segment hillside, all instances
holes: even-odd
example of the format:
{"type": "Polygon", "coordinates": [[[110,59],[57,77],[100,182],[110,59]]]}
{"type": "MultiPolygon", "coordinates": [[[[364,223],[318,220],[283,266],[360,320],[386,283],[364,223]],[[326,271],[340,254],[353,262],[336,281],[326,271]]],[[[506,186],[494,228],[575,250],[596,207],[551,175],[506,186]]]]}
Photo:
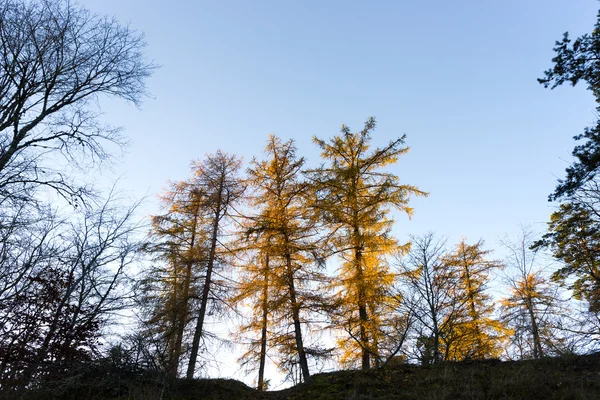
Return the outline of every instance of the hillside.
{"type": "Polygon", "coordinates": [[[595,399],[600,398],[600,352],[593,355],[511,362],[487,361],[464,363],[448,363],[433,367],[403,365],[365,372],[359,371],[340,371],[314,375],[309,382],[285,390],[261,393],[235,380],[214,379],[165,381],[144,375],[133,375],[98,372],[77,374],[69,380],[49,385],[43,390],[28,393],[24,398],[31,399],[117,399],[121,400],[154,399],[188,400],[221,399],[262,399],[266,400],[333,399],[595,399]]]}

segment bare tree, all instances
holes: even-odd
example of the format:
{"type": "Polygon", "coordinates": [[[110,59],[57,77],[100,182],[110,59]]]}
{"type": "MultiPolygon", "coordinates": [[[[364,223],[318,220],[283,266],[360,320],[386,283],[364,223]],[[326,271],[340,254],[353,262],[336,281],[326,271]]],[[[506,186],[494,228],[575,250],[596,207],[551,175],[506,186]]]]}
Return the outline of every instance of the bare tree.
{"type": "Polygon", "coordinates": [[[101,124],[92,102],[101,94],[113,96],[138,104],[145,92],[144,81],[155,67],[143,59],[142,53],[145,43],[141,35],[113,19],[96,15],[65,0],[50,1],[6,0],[0,3],[0,198],[24,199],[22,188],[43,186],[50,188],[71,201],[81,197],[88,189],[76,186],[63,171],[54,169],[48,160],[58,155],[64,156],[71,165],[88,166],[109,157],[104,145],[109,143],[123,144],[117,129],[101,124]]]}
{"type": "Polygon", "coordinates": [[[454,297],[452,288],[458,284],[458,275],[446,266],[443,259],[447,251],[445,239],[436,238],[434,233],[430,232],[418,237],[411,237],[411,250],[406,256],[399,259],[399,265],[401,281],[406,291],[405,300],[406,306],[411,310],[415,320],[414,329],[417,333],[416,341],[420,360],[423,364],[436,363],[443,359],[443,353],[441,349],[441,343],[455,320],[461,307],[460,300],[454,297]]]}
{"type": "Polygon", "coordinates": [[[55,371],[56,363],[90,359],[94,355],[101,330],[115,312],[124,307],[123,282],[127,268],[136,259],[138,245],[134,238],[139,226],[131,221],[135,207],[124,209],[114,204],[119,201],[112,197],[93,210],[87,209],[83,212],[68,219],[46,219],[44,229],[32,244],[35,250],[28,252],[22,268],[20,282],[8,291],[6,284],[0,302],[0,321],[3,328],[0,343],[0,376],[4,382],[18,382],[25,385],[36,377],[55,371]]]}
{"type": "Polygon", "coordinates": [[[100,122],[97,100],[105,94],[138,105],[145,93],[144,82],[155,67],[141,56],[145,43],[142,35],[110,18],[97,15],[66,0],[5,0],[0,3],[0,378],[4,381],[18,379],[23,384],[45,374],[41,365],[93,356],[100,329],[121,304],[122,297],[118,292],[125,270],[135,257],[137,245],[131,238],[137,228],[132,222],[133,207],[124,209],[116,205],[120,201],[112,192],[105,203],[97,196],[91,197],[91,186],[76,182],[73,173],[97,166],[111,157],[108,147],[125,144],[118,130],[100,122]],[[46,206],[42,194],[60,195],[72,204],[85,200],[86,207],[69,215],[46,206]]]}

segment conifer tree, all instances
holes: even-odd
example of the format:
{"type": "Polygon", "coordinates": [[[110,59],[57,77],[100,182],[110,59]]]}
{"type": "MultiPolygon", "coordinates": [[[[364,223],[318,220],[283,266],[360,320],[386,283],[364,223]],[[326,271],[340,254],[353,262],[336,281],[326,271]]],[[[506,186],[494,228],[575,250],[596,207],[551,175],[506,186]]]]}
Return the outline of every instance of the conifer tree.
{"type": "Polygon", "coordinates": [[[507,265],[511,267],[511,274],[506,278],[510,287],[509,296],[502,299],[502,318],[513,330],[512,341],[519,350],[519,358],[541,358],[548,354],[548,350],[559,344],[560,340],[554,333],[553,324],[553,317],[557,317],[559,313],[557,291],[551,287],[549,279],[545,277],[542,270],[538,265],[537,251],[531,250],[533,243],[533,233],[524,227],[519,237],[515,242],[504,241],[504,245],[509,251],[507,265]]]}
{"type": "Polygon", "coordinates": [[[381,169],[397,162],[398,158],[410,149],[403,147],[405,136],[392,141],[384,147],[371,150],[371,134],[375,127],[375,119],[370,117],[362,131],[353,134],[347,126],[342,125],[341,134],[332,138],[329,142],[316,138],[312,138],[321,150],[321,155],[326,164],[308,174],[314,183],[316,194],[314,206],[329,229],[331,247],[342,259],[342,264],[334,283],[339,305],[334,321],[337,328],[346,331],[348,336],[340,340],[341,349],[346,353],[342,359],[350,361],[360,354],[362,369],[370,369],[372,356],[377,354],[377,333],[383,317],[380,307],[394,280],[394,276],[387,265],[386,256],[409,248],[399,244],[391,235],[393,220],[389,214],[392,208],[405,212],[410,216],[413,210],[407,205],[410,195],[427,195],[414,186],[402,184],[397,176],[381,169]]]}
{"type": "Polygon", "coordinates": [[[195,183],[204,196],[203,206],[205,213],[204,223],[207,234],[205,271],[202,283],[202,289],[200,293],[200,302],[196,320],[187,372],[186,376],[189,380],[194,376],[201,337],[204,332],[204,322],[209,306],[218,306],[221,298],[215,294],[213,273],[216,267],[220,266],[223,260],[222,256],[230,251],[223,246],[224,240],[223,235],[225,225],[231,214],[230,209],[242,198],[245,188],[238,174],[242,162],[234,155],[227,154],[219,150],[213,155],[207,155],[204,161],[195,163],[194,167],[195,173],[195,183]],[[208,304],[212,300],[212,304],[208,304]]]}
{"type": "Polygon", "coordinates": [[[458,276],[458,283],[454,291],[456,300],[461,307],[461,313],[452,316],[453,320],[451,324],[445,323],[451,328],[444,337],[446,360],[466,360],[492,358],[500,357],[502,345],[510,331],[498,320],[493,318],[494,305],[490,296],[485,292],[490,279],[489,275],[492,270],[502,268],[502,263],[498,261],[485,259],[491,252],[482,249],[484,242],[481,240],[473,245],[468,245],[463,239],[456,248],[455,252],[447,256],[444,261],[448,268],[454,269],[458,276]]]}
{"type": "Polygon", "coordinates": [[[153,266],[142,282],[144,293],[143,300],[147,305],[152,305],[148,322],[155,332],[161,336],[167,347],[165,371],[172,376],[177,376],[182,350],[184,330],[189,321],[190,298],[196,295],[191,283],[199,273],[205,260],[205,250],[206,233],[203,229],[204,203],[205,199],[202,190],[193,181],[169,182],[169,188],[160,198],[162,205],[166,212],[164,214],[152,216],[151,242],[145,249],[154,256],[155,260],[163,262],[164,266],[153,266]]]}
{"type": "Polygon", "coordinates": [[[560,204],[560,208],[551,215],[548,225],[548,231],[541,240],[535,243],[534,248],[549,248],[555,258],[562,262],[562,267],[553,273],[552,279],[560,283],[567,283],[575,299],[587,301],[591,312],[600,313],[600,225],[597,221],[597,213],[593,208],[578,202],[560,204]]]}
{"type": "Polygon", "coordinates": [[[241,365],[248,370],[258,370],[257,385],[257,390],[262,391],[266,389],[265,372],[266,360],[270,342],[269,331],[273,322],[271,316],[274,309],[272,298],[273,297],[270,279],[270,271],[269,254],[262,250],[262,246],[258,245],[258,250],[246,248],[246,250],[254,253],[242,267],[240,272],[238,289],[232,300],[232,304],[242,304],[249,307],[251,316],[246,324],[242,325],[238,336],[244,345],[248,347],[247,351],[240,357],[241,365]],[[258,331],[259,338],[254,337],[258,331]]]}
{"type": "Polygon", "coordinates": [[[252,243],[248,249],[255,251],[257,261],[242,277],[239,298],[253,298],[254,317],[244,330],[260,330],[261,340],[254,342],[254,350],[246,354],[259,360],[258,388],[263,388],[265,354],[267,350],[267,324],[272,337],[268,341],[286,357],[299,364],[304,381],[310,376],[305,338],[307,313],[322,300],[319,292],[315,290],[314,282],[324,279],[317,269],[318,265],[315,256],[317,249],[315,224],[306,205],[306,198],[310,191],[309,185],[301,179],[300,173],[305,159],[296,157],[296,149],[292,140],[285,142],[271,134],[265,149],[267,159],[262,161],[254,159],[248,171],[248,183],[252,190],[250,203],[258,211],[249,218],[243,231],[247,242],[252,243]]]}
{"type": "Polygon", "coordinates": [[[146,249],[166,265],[159,267],[152,267],[141,284],[143,303],[150,308],[148,324],[162,339],[166,346],[165,367],[169,374],[176,377],[185,347],[191,348],[187,374],[189,378],[193,377],[207,310],[219,306],[220,297],[213,276],[215,269],[221,266],[223,254],[227,252],[222,246],[223,241],[222,234],[231,207],[242,195],[244,188],[237,174],[241,164],[237,157],[218,152],[192,164],[192,178],[185,181],[170,184],[170,189],[161,197],[166,213],[152,217],[153,224],[150,243],[146,249]],[[194,320],[193,341],[184,345],[184,332],[194,320]]]}

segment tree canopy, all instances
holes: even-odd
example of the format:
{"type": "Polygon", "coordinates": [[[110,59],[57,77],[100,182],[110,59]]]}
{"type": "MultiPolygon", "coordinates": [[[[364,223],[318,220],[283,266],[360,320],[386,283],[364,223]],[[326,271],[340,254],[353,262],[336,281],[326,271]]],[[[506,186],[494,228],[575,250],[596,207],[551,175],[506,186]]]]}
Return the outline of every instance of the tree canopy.
{"type": "MultiPolygon", "coordinates": [[[[554,49],[556,56],[551,60],[554,64],[552,68],[545,71],[545,76],[537,80],[546,87],[553,89],[567,82],[574,86],[581,81],[586,82],[590,91],[594,94],[597,103],[600,103],[600,12],[597,21],[591,34],[584,34],[573,41],[570,37],[568,32],[564,33],[562,40],[556,42],[554,49]]],[[[576,161],[566,169],[566,178],[559,181],[554,193],[550,195],[550,200],[557,200],[563,197],[572,195],[588,182],[595,179],[600,163],[600,119],[594,126],[586,128],[582,134],[576,135],[574,139],[582,142],[574,148],[572,153],[576,161]]],[[[596,110],[600,113],[600,104],[596,110]]]]}

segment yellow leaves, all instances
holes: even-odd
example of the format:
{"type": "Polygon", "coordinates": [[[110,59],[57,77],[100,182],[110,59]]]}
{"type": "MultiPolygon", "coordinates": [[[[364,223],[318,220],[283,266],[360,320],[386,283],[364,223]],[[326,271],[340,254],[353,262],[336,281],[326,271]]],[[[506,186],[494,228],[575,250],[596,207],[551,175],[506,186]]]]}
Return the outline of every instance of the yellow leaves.
{"type": "Polygon", "coordinates": [[[542,296],[540,292],[538,291],[538,287],[544,282],[541,276],[537,274],[533,273],[528,273],[524,279],[517,282],[517,286],[513,290],[514,294],[518,295],[522,297],[533,298],[541,298],[542,296]]]}
{"type": "Polygon", "coordinates": [[[305,310],[310,307],[323,307],[321,293],[315,290],[315,285],[321,278],[315,258],[320,251],[319,244],[315,242],[316,230],[307,201],[311,194],[309,185],[302,181],[300,173],[304,160],[295,156],[295,147],[292,141],[283,142],[272,134],[265,149],[266,160],[253,159],[248,170],[248,183],[251,190],[250,203],[254,209],[254,214],[245,216],[241,238],[245,249],[244,257],[257,257],[265,268],[249,267],[241,279],[238,297],[243,298],[251,304],[253,314],[248,333],[265,335],[265,331],[258,329],[266,324],[270,327],[268,334],[270,348],[276,348],[283,362],[279,364],[280,369],[289,372],[291,360],[305,358],[302,344],[302,331],[299,327],[307,321],[305,310]],[[294,332],[289,331],[290,325],[294,325],[294,332]],[[260,286],[268,279],[268,284],[260,286]]]}
{"type": "Polygon", "coordinates": [[[391,235],[393,220],[390,215],[390,208],[395,208],[411,216],[413,210],[408,205],[409,196],[426,194],[414,186],[400,185],[397,175],[381,171],[384,167],[396,163],[399,157],[410,149],[403,147],[405,136],[389,142],[386,146],[370,150],[371,133],[377,123],[371,117],[360,132],[352,133],[348,127],[342,126],[341,134],[326,142],[315,137],[313,141],[321,148],[321,156],[330,164],[308,173],[319,195],[316,205],[322,219],[326,221],[332,236],[330,242],[344,261],[335,285],[340,298],[340,306],[335,324],[341,329],[346,329],[351,339],[344,342],[350,353],[355,353],[357,342],[363,355],[363,368],[370,355],[377,354],[378,333],[383,323],[383,307],[392,300],[386,299],[395,279],[387,264],[387,256],[408,251],[409,245],[400,245],[391,235]],[[348,330],[348,324],[355,326],[348,330]]]}
{"type": "Polygon", "coordinates": [[[397,255],[407,255],[411,248],[411,243],[409,242],[406,243],[398,246],[397,249],[397,255]]]}
{"type": "Polygon", "coordinates": [[[503,308],[507,309],[524,308],[524,309],[535,308],[537,304],[548,304],[552,302],[553,297],[548,292],[548,281],[539,272],[530,272],[519,278],[514,279],[512,283],[511,296],[502,299],[501,302],[503,308]]]}
{"type": "Polygon", "coordinates": [[[419,267],[412,270],[407,270],[403,272],[402,271],[402,276],[408,279],[409,281],[416,282],[422,278],[423,274],[423,268],[424,267],[420,266],[419,267]]]}
{"type": "Polygon", "coordinates": [[[501,262],[485,259],[490,252],[482,249],[484,241],[480,241],[473,245],[468,245],[464,239],[457,245],[455,252],[450,255],[442,258],[444,264],[454,272],[458,279],[453,295],[457,304],[457,310],[444,321],[446,329],[442,336],[442,342],[450,359],[457,360],[486,358],[499,356],[502,350],[502,345],[508,338],[511,331],[499,321],[492,318],[493,306],[490,296],[485,293],[489,273],[492,269],[503,267],[501,262]]]}

